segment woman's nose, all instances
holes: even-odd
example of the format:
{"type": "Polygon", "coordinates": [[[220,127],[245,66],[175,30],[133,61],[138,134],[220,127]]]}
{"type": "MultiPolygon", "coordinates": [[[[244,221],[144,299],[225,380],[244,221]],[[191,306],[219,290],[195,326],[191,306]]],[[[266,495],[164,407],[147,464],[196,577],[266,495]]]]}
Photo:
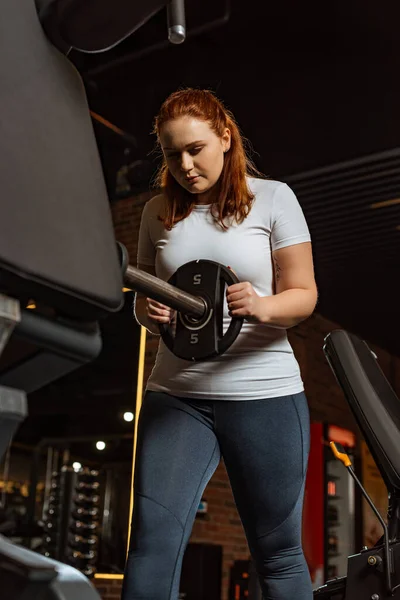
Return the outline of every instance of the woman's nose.
{"type": "Polygon", "coordinates": [[[193,161],[192,157],[188,154],[183,154],[181,160],[181,170],[185,172],[190,172],[193,168],[193,161]]]}

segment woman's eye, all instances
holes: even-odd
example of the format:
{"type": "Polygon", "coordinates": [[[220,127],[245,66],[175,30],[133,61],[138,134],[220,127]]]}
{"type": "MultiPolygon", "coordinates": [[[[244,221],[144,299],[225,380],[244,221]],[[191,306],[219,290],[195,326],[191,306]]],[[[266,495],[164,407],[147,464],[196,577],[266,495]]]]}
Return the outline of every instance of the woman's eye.
{"type": "MultiPolygon", "coordinates": [[[[194,148],[193,148],[188,151],[191,155],[195,155],[199,153],[204,147],[196,147],[194,148]]],[[[166,158],[171,159],[179,159],[180,157],[180,153],[170,153],[166,155],[166,158]]]]}

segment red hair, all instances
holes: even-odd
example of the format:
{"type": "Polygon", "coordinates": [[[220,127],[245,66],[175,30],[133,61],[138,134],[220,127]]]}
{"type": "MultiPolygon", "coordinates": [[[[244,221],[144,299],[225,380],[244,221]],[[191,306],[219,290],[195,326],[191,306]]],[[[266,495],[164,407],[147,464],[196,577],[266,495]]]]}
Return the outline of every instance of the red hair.
{"type": "MultiPolygon", "coordinates": [[[[213,208],[213,214],[215,221],[224,229],[228,229],[224,219],[231,216],[239,223],[243,222],[250,210],[254,199],[254,194],[249,190],[246,179],[247,175],[262,177],[250,159],[245,149],[246,140],[242,135],[233,115],[211,91],[188,88],[171,94],[164,102],[155,121],[154,129],[159,143],[161,127],[168,121],[186,116],[202,120],[207,122],[216,135],[221,137],[227,127],[231,133],[231,146],[229,150],[224,156],[224,165],[218,184],[218,202],[213,208]]],[[[162,165],[158,173],[156,181],[157,186],[162,189],[168,199],[165,216],[159,216],[165,227],[170,230],[178,222],[186,218],[191,212],[196,202],[195,195],[188,192],[177,182],[170,172],[164,156],[162,165]]]]}

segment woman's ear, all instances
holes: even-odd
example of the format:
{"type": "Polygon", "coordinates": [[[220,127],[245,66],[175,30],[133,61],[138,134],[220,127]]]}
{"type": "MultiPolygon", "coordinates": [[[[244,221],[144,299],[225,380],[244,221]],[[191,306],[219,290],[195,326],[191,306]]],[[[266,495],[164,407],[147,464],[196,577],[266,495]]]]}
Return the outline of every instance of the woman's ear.
{"type": "Polygon", "coordinates": [[[229,128],[226,128],[223,134],[221,139],[222,139],[223,150],[225,154],[230,148],[231,146],[231,132],[229,128]]]}

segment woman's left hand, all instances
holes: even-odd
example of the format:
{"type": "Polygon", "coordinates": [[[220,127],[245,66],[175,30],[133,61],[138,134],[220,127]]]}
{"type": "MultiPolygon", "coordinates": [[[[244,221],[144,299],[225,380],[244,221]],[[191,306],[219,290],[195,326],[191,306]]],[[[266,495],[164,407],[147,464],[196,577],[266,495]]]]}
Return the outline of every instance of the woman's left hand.
{"type": "Polygon", "coordinates": [[[255,291],[250,282],[241,282],[227,287],[226,294],[229,312],[229,315],[233,317],[243,317],[250,321],[258,322],[259,320],[261,298],[255,291]]]}

